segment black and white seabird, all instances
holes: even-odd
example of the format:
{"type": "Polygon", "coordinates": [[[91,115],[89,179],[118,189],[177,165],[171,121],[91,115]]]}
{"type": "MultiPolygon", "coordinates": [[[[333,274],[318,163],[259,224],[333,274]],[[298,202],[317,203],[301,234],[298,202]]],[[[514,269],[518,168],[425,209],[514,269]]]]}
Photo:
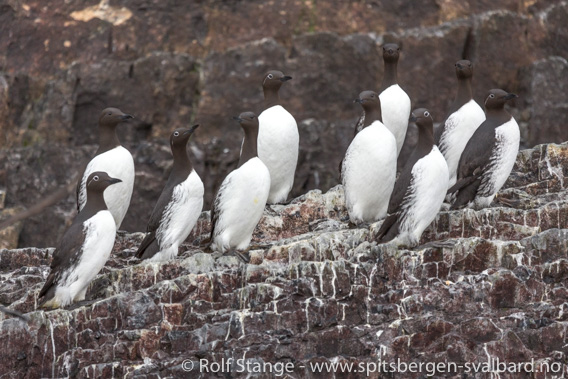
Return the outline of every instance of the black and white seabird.
{"type": "Polygon", "coordinates": [[[264,78],[263,83],[265,110],[259,115],[258,156],[265,164],[271,175],[271,185],[268,203],[272,204],[285,202],[293,185],[295,172],[297,164],[299,148],[299,134],[297,124],[293,116],[280,104],[279,91],[282,84],[292,78],[279,71],[269,71],[264,78]]]}
{"type": "Polygon", "coordinates": [[[456,181],[458,164],[463,151],[470,138],[485,119],[485,114],[482,109],[473,98],[471,84],[473,72],[473,66],[471,62],[467,60],[461,60],[455,63],[455,68],[458,81],[458,86],[457,95],[451,107],[447,117],[441,124],[441,127],[436,130],[435,137],[435,142],[446,159],[450,176],[449,187],[453,186],[456,181]]]}
{"type": "Polygon", "coordinates": [[[77,186],[77,208],[80,212],[86,204],[86,198],[85,183],[91,173],[97,171],[103,171],[112,177],[121,179],[122,183],[114,186],[104,193],[104,198],[109,210],[114,218],[117,231],[120,226],[125,216],[129,206],[133,190],[135,176],[134,163],[132,156],[128,150],[121,146],[120,142],[116,133],[116,128],[118,124],[134,117],[114,108],[106,108],[101,113],[99,120],[99,147],[94,157],[88,164],[77,186]]]}
{"type": "Polygon", "coordinates": [[[199,176],[192,166],[186,147],[189,138],[199,125],[195,125],[189,129],[177,129],[170,135],[170,144],[174,160],[173,167],[167,182],[154,208],[147,226],[147,233],[136,254],[138,258],[154,261],[163,261],[171,259],[177,256],[179,246],[187,237],[195,225],[203,206],[204,186],[199,176]]]}
{"type": "Polygon", "coordinates": [[[518,96],[500,89],[491,89],[488,94],[485,101],[486,119],[478,128],[468,142],[460,158],[457,175],[457,181],[447,192],[456,194],[451,209],[458,209],[465,206],[472,206],[477,209],[488,207],[496,194],[501,188],[507,179],[515,163],[519,148],[520,138],[519,126],[515,120],[504,108],[505,102],[518,96]]]}
{"type": "Polygon", "coordinates": [[[348,148],[343,162],[341,176],[344,189],[347,209],[350,217],[350,221],[354,224],[374,222],[386,216],[387,209],[396,178],[397,149],[396,140],[393,135],[381,121],[381,106],[378,94],[372,91],[362,91],[356,101],[361,104],[365,112],[364,127],[355,137],[348,148]]]}
{"type": "Polygon", "coordinates": [[[411,102],[409,97],[403,89],[398,84],[397,68],[400,52],[400,47],[396,44],[391,43],[383,45],[383,57],[385,68],[381,88],[380,97],[383,123],[393,134],[397,143],[397,156],[400,154],[406,135],[411,108],[411,102]]]}
{"type": "Polygon", "coordinates": [[[74,302],[84,300],[89,283],[93,280],[105,264],[110,255],[114,244],[116,233],[116,226],[112,215],[105,203],[104,194],[106,187],[120,183],[121,179],[111,178],[106,172],[92,172],[86,181],[87,199],[86,204],[66,231],[53,254],[50,273],[45,284],[39,293],[40,307],[47,308],[53,308],[64,307],[74,302]]]}
{"type": "Polygon", "coordinates": [[[433,120],[428,110],[422,108],[412,111],[411,121],[415,121],[419,132],[418,143],[396,182],[389,204],[388,215],[379,230],[377,238],[380,243],[391,241],[396,244],[412,247],[417,245],[424,230],[434,219],[441,207],[444,199],[449,178],[447,164],[443,156],[434,144],[433,131],[433,120]]]}
{"type": "Polygon", "coordinates": [[[252,238],[252,234],[262,215],[269,195],[271,177],[268,169],[262,160],[258,157],[257,148],[257,142],[259,130],[259,120],[253,112],[246,112],[239,115],[237,119],[245,133],[238,168],[231,172],[223,181],[215,198],[211,212],[212,227],[210,240],[212,250],[223,253],[246,249],[249,245],[252,238]]]}

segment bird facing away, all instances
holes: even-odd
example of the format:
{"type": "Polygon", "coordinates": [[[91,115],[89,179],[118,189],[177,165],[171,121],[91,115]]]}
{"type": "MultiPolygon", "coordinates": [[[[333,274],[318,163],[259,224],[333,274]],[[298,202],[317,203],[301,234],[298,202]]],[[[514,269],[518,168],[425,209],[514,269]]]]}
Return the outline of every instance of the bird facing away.
{"type": "Polygon", "coordinates": [[[129,206],[132,194],[135,175],[134,164],[132,156],[128,150],[121,146],[120,142],[116,133],[116,128],[119,123],[133,118],[132,116],[124,113],[118,109],[114,108],[106,108],[101,113],[99,120],[99,147],[94,157],[88,164],[77,186],[77,208],[80,212],[86,204],[86,195],[85,186],[87,179],[92,172],[99,171],[103,171],[115,178],[121,179],[122,183],[114,186],[105,191],[104,197],[109,210],[113,216],[117,231],[120,226],[125,216],[129,206]]]}
{"type": "Polygon", "coordinates": [[[400,154],[406,135],[411,107],[411,102],[409,97],[403,89],[399,86],[398,81],[397,67],[400,54],[400,47],[395,43],[383,45],[383,59],[385,67],[380,96],[383,123],[393,134],[397,143],[397,156],[400,154]]]}
{"type": "Polygon", "coordinates": [[[299,134],[297,124],[294,118],[280,103],[279,90],[283,83],[293,78],[278,71],[269,71],[265,76],[263,82],[265,109],[258,118],[259,122],[258,145],[258,156],[268,168],[271,178],[271,185],[268,203],[272,204],[285,202],[293,185],[299,150],[299,134]]]}
{"type": "Polygon", "coordinates": [[[212,227],[211,234],[211,249],[222,253],[233,252],[233,250],[243,250],[248,247],[252,238],[252,234],[262,215],[270,190],[270,174],[266,166],[257,154],[257,141],[259,129],[259,121],[255,114],[251,112],[240,113],[237,119],[245,134],[238,168],[231,172],[223,181],[215,198],[211,212],[212,227]]]}
{"type": "Polygon", "coordinates": [[[86,204],[66,231],[53,254],[50,271],[45,284],[39,293],[40,307],[45,308],[53,308],[64,307],[74,302],[84,300],[88,286],[103,267],[109,257],[114,244],[116,233],[116,228],[114,220],[105,203],[104,194],[107,187],[121,183],[121,179],[111,178],[106,172],[92,172],[86,182],[86,204]]]}
{"type": "Polygon", "coordinates": [[[473,66],[471,62],[467,60],[461,60],[455,63],[455,68],[458,84],[457,95],[445,120],[441,123],[441,127],[436,130],[435,137],[435,142],[446,159],[450,176],[449,187],[455,185],[457,174],[457,169],[461,155],[467,143],[473,134],[485,119],[485,114],[480,106],[473,100],[471,84],[473,73],[473,66]]]}
{"type": "Polygon", "coordinates": [[[345,194],[346,204],[350,219],[353,224],[374,222],[386,216],[387,209],[396,178],[396,164],[397,160],[396,141],[393,135],[381,122],[381,106],[378,94],[372,91],[365,91],[360,93],[359,98],[355,100],[362,105],[365,113],[364,129],[357,134],[348,148],[343,162],[341,175],[345,194]]]}
{"type": "Polygon", "coordinates": [[[520,138],[519,126],[515,120],[504,108],[506,102],[518,96],[500,89],[491,89],[488,94],[485,101],[486,119],[478,128],[468,142],[461,156],[459,163],[456,184],[449,189],[447,193],[455,193],[455,200],[452,205],[451,209],[458,209],[466,206],[472,206],[477,209],[488,207],[496,194],[501,188],[507,179],[515,163],[519,148],[520,138]]]}
{"type": "Polygon", "coordinates": [[[136,256],[142,259],[148,259],[152,261],[163,261],[171,259],[177,256],[179,246],[187,237],[195,225],[203,207],[204,186],[199,176],[192,166],[186,147],[190,137],[199,125],[195,125],[188,129],[177,129],[170,135],[170,144],[173,156],[173,168],[152,213],[147,226],[147,233],[138,250],[136,256]]]}
{"type": "Polygon", "coordinates": [[[413,111],[411,121],[415,121],[419,132],[418,144],[401,173],[395,185],[389,204],[388,215],[379,230],[377,238],[380,243],[391,241],[397,245],[413,247],[417,245],[424,230],[434,219],[441,207],[445,196],[448,180],[448,170],[446,161],[434,143],[433,134],[433,120],[428,109],[421,108],[413,111]]]}

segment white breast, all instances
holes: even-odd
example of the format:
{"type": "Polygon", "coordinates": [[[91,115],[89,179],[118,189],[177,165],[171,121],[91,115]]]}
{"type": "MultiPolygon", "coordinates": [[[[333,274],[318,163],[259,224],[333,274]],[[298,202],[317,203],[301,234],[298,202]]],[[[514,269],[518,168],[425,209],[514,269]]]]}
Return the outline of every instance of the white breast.
{"type": "Polygon", "coordinates": [[[386,216],[389,201],[394,185],[396,177],[396,165],[397,159],[396,140],[390,131],[379,121],[375,121],[356,135],[349,147],[343,162],[342,173],[343,184],[345,192],[346,204],[352,223],[367,222],[374,222],[386,216]]]}
{"type": "Polygon", "coordinates": [[[456,180],[459,161],[467,143],[479,126],[485,119],[485,114],[480,106],[472,99],[456,111],[450,115],[446,121],[444,131],[440,139],[439,148],[447,161],[450,178],[448,188],[455,184],[456,180]]]}
{"type": "Polygon", "coordinates": [[[381,111],[384,125],[393,133],[397,143],[397,155],[399,154],[405,139],[411,110],[411,104],[410,99],[404,90],[399,85],[395,84],[384,90],[379,96],[381,104],[381,111]]]}
{"type": "Polygon", "coordinates": [[[212,248],[220,252],[224,252],[231,249],[244,249],[248,247],[254,230],[264,211],[270,188],[270,174],[264,163],[258,158],[252,158],[239,168],[230,173],[223,182],[218,194],[219,204],[217,208],[218,217],[213,238],[212,248]]]}
{"type": "MultiPolygon", "coordinates": [[[[490,198],[489,204],[494,196],[501,188],[507,179],[515,163],[519,148],[520,138],[520,133],[518,125],[512,116],[509,121],[500,126],[495,129],[495,146],[491,155],[489,169],[483,175],[481,184],[478,193],[478,198],[490,198]]],[[[476,202],[487,203],[487,200],[479,199],[476,198],[476,202]]],[[[481,203],[477,207],[482,207],[481,203]]]]}
{"type": "Polygon", "coordinates": [[[299,144],[299,135],[297,125],[293,116],[280,105],[276,105],[266,110],[260,114],[259,119],[258,154],[259,158],[264,162],[270,173],[271,179],[271,186],[268,201],[271,204],[285,201],[292,187],[298,158],[299,144]]]}
{"type": "Polygon", "coordinates": [[[63,307],[75,301],[83,300],[88,286],[104,266],[110,255],[115,241],[116,232],[116,228],[113,217],[109,211],[100,211],[85,222],[83,230],[85,234],[85,239],[78,263],[67,272],[62,275],[57,285],[54,298],[56,303],[63,307]]]}
{"type": "Polygon", "coordinates": [[[203,206],[204,186],[198,174],[193,170],[186,180],[174,187],[172,198],[166,207],[159,227],[155,234],[161,250],[148,260],[150,261],[162,261],[171,259],[178,255],[178,247],[187,237],[195,225],[198,218],[201,213],[203,206]]]}
{"type": "Polygon", "coordinates": [[[412,190],[411,195],[403,202],[402,207],[404,216],[399,227],[399,235],[397,238],[397,242],[404,245],[413,246],[417,245],[422,234],[425,229],[434,219],[441,207],[445,196],[449,179],[447,164],[443,156],[435,145],[430,153],[416,162],[412,170],[411,186],[412,190]]]}
{"type": "Polygon", "coordinates": [[[88,164],[82,179],[81,188],[79,195],[79,209],[81,210],[86,203],[86,195],[85,186],[87,178],[92,172],[99,171],[105,171],[110,177],[120,179],[123,181],[107,188],[104,193],[105,202],[115,221],[116,228],[119,228],[125,216],[129,206],[133,190],[135,175],[134,162],[132,156],[128,150],[121,146],[120,146],[94,157],[88,164]]]}

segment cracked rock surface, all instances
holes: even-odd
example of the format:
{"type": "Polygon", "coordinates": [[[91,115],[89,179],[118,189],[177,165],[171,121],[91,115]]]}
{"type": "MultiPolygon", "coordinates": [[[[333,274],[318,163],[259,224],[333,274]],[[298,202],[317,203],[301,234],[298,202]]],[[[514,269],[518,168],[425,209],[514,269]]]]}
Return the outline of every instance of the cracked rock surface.
{"type": "MultiPolygon", "coordinates": [[[[568,300],[568,207],[564,177],[568,172],[568,143],[542,145],[520,152],[513,173],[490,209],[442,211],[422,236],[421,246],[410,250],[375,244],[373,237],[381,222],[359,229],[348,228],[341,185],[324,192],[313,190],[287,204],[268,208],[255,232],[248,265],[234,258],[208,254],[198,247],[209,231],[208,212],[204,213],[176,259],[162,264],[142,263],[132,256],[143,236],[139,233],[119,235],[110,260],[88,289],[87,298],[94,304],[46,312],[34,310],[38,293],[46,277],[53,249],[30,248],[0,251],[0,303],[29,315],[29,324],[0,313],[0,378],[70,377],[89,378],[227,377],[222,374],[198,374],[199,359],[217,362],[243,358],[249,362],[292,363],[290,378],[329,378],[331,374],[311,372],[314,363],[347,363],[368,365],[379,361],[480,363],[493,359],[509,362],[529,362],[554,364],[566,371],[568,300]],[[183,370],[188,359],[195,363],[193,375],[183,370]]],[[[500,373],[501,378],[545,378],[534,373],[500,373]]],[[[424,377],[425,372],[405,375],[372,373],[370,377],[424,377]]],[[[436,377],[463,378],[464,372],[435,372],[436,377]]],[[[492,374],[480,372],[467,377],[490,378],[492,374]]],[[[230,377],[247,378],[247,372],[233,372],[230,377]]],[[[357,374],[338,373],[335,377],[355,378],[357,374]]],[[[253,377],[270,378],[274,375],[253,373],[253,377]]]]}

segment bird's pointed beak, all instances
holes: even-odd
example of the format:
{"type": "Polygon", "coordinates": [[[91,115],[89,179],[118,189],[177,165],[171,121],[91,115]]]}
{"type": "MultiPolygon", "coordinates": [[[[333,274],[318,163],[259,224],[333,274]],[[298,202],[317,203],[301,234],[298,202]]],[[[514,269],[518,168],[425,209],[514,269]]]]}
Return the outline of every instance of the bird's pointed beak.
{"type": "Polygon", "coordinates": [[[512,99],[517,98],[519,97],[515,94],[513,93],[509,93],[505,96],[505,100],[509,100],[512,99]]]}
{"type": "Polygon", "coordinates": [[[283,82],[285,82],[292,79],[292,77],[290,76],[283,76],[283,77],[279,79],[283,82]]]}
{"type": "Polygon", "coordinates": [[[413,114],[412,113],[409,119],[410,122],[415,122],[417,121],[417,117],[413,114]]]}
{"type": "Polygon", "coordinates": [[[363,100],[359,98],[357,98],[353,100],[353,103],[357,103],[362,104],[363,102],[363,100]]]}
{"type": "Polygon", "coordinates": [[[237,116],[233,116],[232,118],[234,118],[232,119],[240,123],[241,121],[242,123],[243,119],[237,116]]]}
{"type": "Polygon", "coordinates": [[[123,114],[121,117],[122,120],[127,120],[135,118],[132,115],[128,114],[123,114]]]}
{"type": "Polygon", "coordinates": [[[110,185],[122,182],[122,180],[117,178],[113,178],[109,179],[109,183],[112,184],[110,185]]]}
{"type": "Polygon", "coordinates": [[[195,125],[194,125],[189,129],[185,131],[184,131],[183,135],[185,136],[186,135],[191,135],[200,125],[201,124],[197,124],[195,125]]]}

